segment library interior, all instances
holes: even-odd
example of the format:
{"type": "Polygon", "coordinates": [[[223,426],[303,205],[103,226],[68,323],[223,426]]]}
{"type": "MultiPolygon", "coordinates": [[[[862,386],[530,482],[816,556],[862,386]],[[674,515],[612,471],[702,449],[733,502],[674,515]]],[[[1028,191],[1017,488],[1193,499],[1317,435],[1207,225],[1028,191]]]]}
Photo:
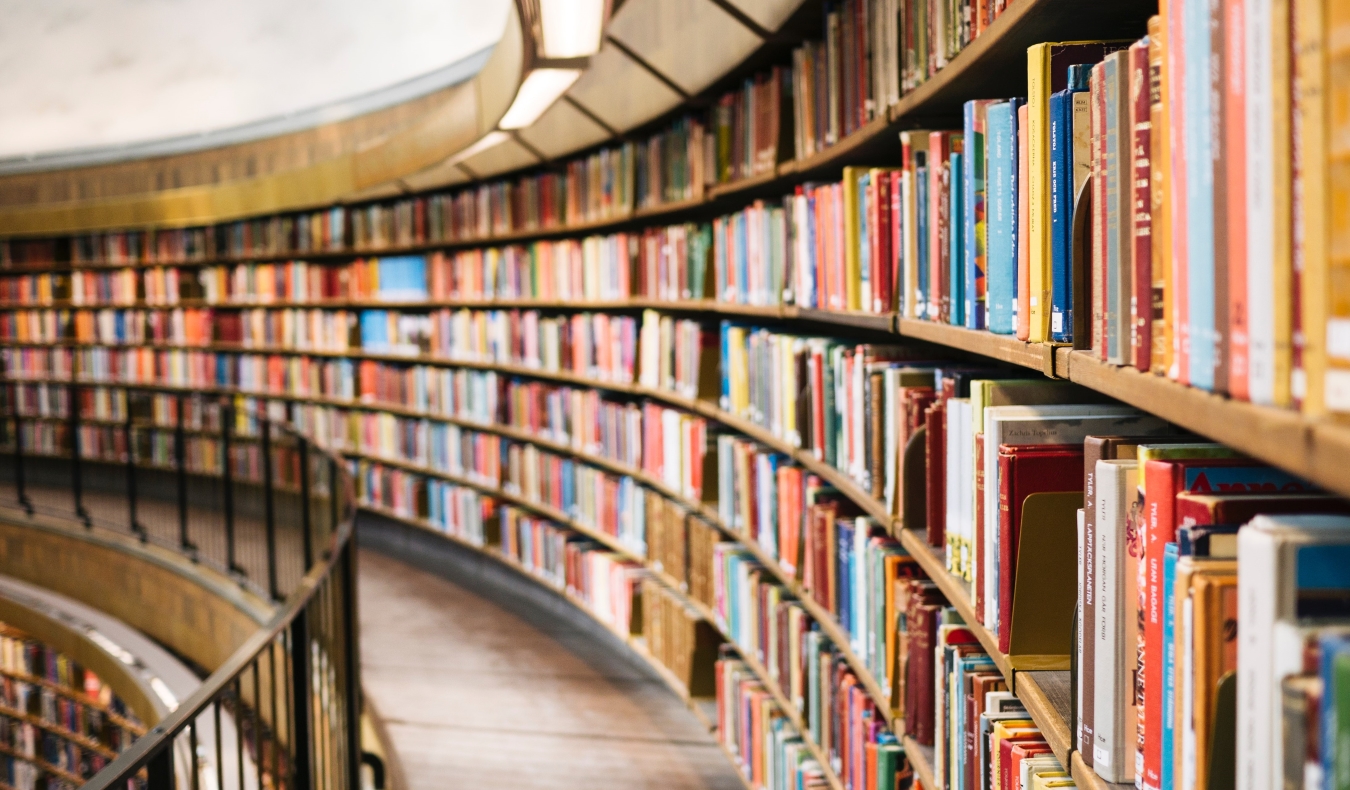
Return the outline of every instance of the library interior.
{"type": "Polygon", "coordinates": [[[1350,790],[1350,0],[57,0],[0,0],[0,784],[0,790],[1277,790],[1350,790]]]}

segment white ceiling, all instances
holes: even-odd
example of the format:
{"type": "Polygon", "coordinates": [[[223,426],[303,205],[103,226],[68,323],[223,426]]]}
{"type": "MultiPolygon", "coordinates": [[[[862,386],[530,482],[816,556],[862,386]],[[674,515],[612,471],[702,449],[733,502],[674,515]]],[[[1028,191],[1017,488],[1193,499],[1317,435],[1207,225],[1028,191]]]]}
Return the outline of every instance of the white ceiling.
{"type": "Polygon", "coordinates": [[[488,49],[502,36],[510,0],[109,0],[0,0],[0,160],[89,148],[139,147],[138,156],[267,136],[367,112],[468,78],[481,67],[488,49]],[[234,131],[194,142],[180,138],[221,130],[234,131]]]}

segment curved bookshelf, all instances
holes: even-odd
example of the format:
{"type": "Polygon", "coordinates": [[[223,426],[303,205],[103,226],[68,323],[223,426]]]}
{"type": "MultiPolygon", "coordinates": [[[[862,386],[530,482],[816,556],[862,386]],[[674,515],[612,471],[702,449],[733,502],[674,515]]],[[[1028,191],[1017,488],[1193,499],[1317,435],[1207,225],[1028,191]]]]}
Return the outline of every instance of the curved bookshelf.
{"type": "MultiPolygon", "coordinates": [[[[1310,419],[1295,411],[1230,400],[1155,375],[1100,362],[1087,351],[884,313],[819,310],[787,305],[743,305],[705,299],[670,301],[633,297],[600,301],[496,298],[415,301],[341,300],[206,303],[202,300],[133,305],[9,304],[14,310],[207,307],[218,310],[313,308],[421,311],[443,308],[521,309],[563,312],[651,310],[705,318],[782,323],[804,333],[837,333],[925,343],[943,351],[1014,365],[1033,373],[1077,383],[1350,497],[1350,426],[1310,419]]],[[[756,198],[782,195],[812,178],[837,178],[845,165],[892,163],[898,159],[897,132],[930,124],[952,124],[965,100],[1025,93],[1027,46],[1043,41],[1139,35],[1151,4],[1132,0],[1084,13],[1077,0],[1011,0],[1003,13],[940,71],[831,148],[777,164],[770,172],[737,181],[709,185],[702,196],[622,212],[610,217],[563,226],[525,229],[479,237],[357,249],[282,252],[176,261],[18,266],[0,270],[0,275],[61,270],[208,266],[302,259],[325,261],[479,248],[642,228],[738,210],[756,198]]],[[[1080,787],[1108,787],[1081,761],[1070,736],[1067,671],[1014,671],[992,634],[978,623],[968,587],[948,572],[942,550],[934,548],[843,472],[749,420],[722,410],[716,403],[626,381],[512,363],[348,350],[311,350],[242,344],[86,343],[5,341],[0,346],[143,348],[351,359],[487,371],[650,400],[718,423],[818,475],[890,530],[961,614],[1080,787]]],[[[632,480],[699,517],[745,548],[798,601],[838,650],[898,737],[904,732],[884,689],[855,652],[841,623],[755,540],[726,524],[706,502],[694,502],[637,468],[512,426],[489,424],[390,403],[238,389],[80,380],[77,384],[233,395],[434,420],[532,445],[632,480]]],[[[548,519],[643,565],[676,593],[679,586],[615,537],[581,524],[567,514],[490,484],[409,461],[353,450],[346,455],[463,485],[548,519]]],[[[504,556],[444,532],[427,522],[368,505],[371,510],[432,532],[487,555],[547,587],[546,583],[504,556]]],[[[926,787],[934,787],[932,750],[904,737],[907,754],[926,787]]],[[[804,735],[801,719],[764,667],[747,655],[745,661],[804,735]]],[[[767,42],[719,83],[762,66],[760,56],[776,43],[767,42]]],[[[633,639],[620,635],[678,692],[679,683],[633,639]]],[[[698,601],[682,597],[716,628],[716,616],[698,601]]],[[[692,105],[685,104],[643,128],[660,124],[692,105]]],[[[584,603],[563,592],[564,598],[594,617],[584,603]]]]}
{"type": "MultiPolygon", "coordinates": [[[[834,486],[880,523],[891,525],[897,538],[962,615],[1013,689],[1021,696],[1034,720],[1046,733],[1056,755],[1067,766],[1071,757],[1065,712],[1050,704],[1037,678],[1024,672],[1015,673],[997,646],[997,639],[978,623],[966,584],[948,573],[942,551],[928,545],[923,534],[904,528],[903,521],[890,515],[885,504],[866,493],[842,471],[793,446],[763,428],[707,402],[635,384],[599,381],[566,372],[550,372],[519,366],[468,363],[467,367],[650,398],[717,422],[794,461],[834,486]]],[[[333,407],[388,412],[415,418],[442,421],[528,443],[614,473],[627,476],[698,516],[750,551],[758,561],[800,603],[858,677],[863,688],[896,734],[904,733],[904,721],[894,716],[889,698],[863,660],[851,648],[850,639],[833,614],[819,604],[757,541],[725,524],[706,503],[689,501],[642,470],[507,426],[480,423],[385,403],[287,395],[225,388],[216,392],[270,400],[314,403],[333,407]]],[[[473,477],[452,474],[430,466],[353,449],[343,451],[344,455],[440,479],[473,489],[536,514],[591,539],[655,572],[646,559],[615,537],[578,522],[564,512],[473,477]]],[[[444,532],[428,522],[394,513],[386,508],[363,504],[374,512],[414,524],[462,544],[484,551],[470,542],[444,532]]],[[[105,386],[184,392],[201,391],[182,387],[111,383],[105,386]]],[[[923,775],[925,747],[910,740],[910,751],[917,770],[923,775]]],[[[1094,775],[1083,775],[1079,784],[1103,784],[1094,775]]],[[[705,607],[695,605],[715,627],[705,607]]],[[[462,363],[439,360],[441,365],[458,366],[462,363]]],[[[786,699],[779,688],[774,696],[781,702],[786,699]]],[[[755,674],[768,678],[761,666],[755,674]]],[[[751,656],[742,658],[754,669],[751,656]]]]}

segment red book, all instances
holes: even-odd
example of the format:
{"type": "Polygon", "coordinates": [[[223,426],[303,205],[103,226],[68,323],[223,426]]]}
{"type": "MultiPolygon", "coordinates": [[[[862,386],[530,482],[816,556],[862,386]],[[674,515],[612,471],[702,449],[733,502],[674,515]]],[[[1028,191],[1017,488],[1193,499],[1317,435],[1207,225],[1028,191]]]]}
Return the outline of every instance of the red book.
{"type": "Polygon", "coordinates": [[[930,546],[942,546],[945,542],[945,401],[938,399],[926,411],[926,502],[927,510],[926,517],[927,539],[930,546]]]}
{"type": "Polygon", "coordinates": [[[1146,371],[1150,368],[1152,347],[1152,246],[1151,142],[1148,48],[1148,39],[1141,39],[1129,48],[1131,102],[1130,106],[1132,138],[1133,198],[1133,294],[1131,315],[1133,363],[1137,369],[1146,371]]]}
{"type": "Polygon", "coordinates": [[[1245,24],[1247,20],[1241,3],[1227,2],[1217,4],[1227,14],[1222,24],[1225,40],[1223,49],[1224,69],[1222,108],[1223,124],[1223,155],[1216,166],[1225,168],[1224,191],[1216,194],[1216,198],[1226,200],[1227,240],[1225,261],[1227,270],[1229,374],[1227,386],[1231,398],[1249,400],[1249,350],[1247,309],[1247,222],[1246,157],[1242,155],[1246,148],[1245,24]]]}
{"type": "Polygon", "coordinates": [[[932,746],[934,741],[935,705],[934,651],[937,635],[938,615],[942,607],[923,596],[913,596],[907,616],[907,629],[909,648],[906,683],[905,732],[921,744],[932,746]]]}
{"type": "Polygon", "coordinates": [[[1021,741],[1012,740],[1003,742],[1010,747],[1004,754],[1001,767],[1006,770],[1011,782],[1005,787],[1015,790],[1020,787],[1020,767],[1023,760],[1035,756],[1052,753],[1051,749],[1046,741],[1021,741]]]}
{"type": "Polygon", "coordinates": [[[1000,752],[999,761],[1000,775],[997,779],[999,790],[1019,790],[1020,786],[1019,782],[1020,778],[1012,767],[1015,746],[1023,745],[1031,747],[1044,746],[1045,751],[1049,751],[1048,744],[1040,732],[1018,734],[1000,741],[1000,752]]]}
{"type": "Polygon", "coordinates": [[[899,287],[902,280],[900,272],[901,259],[900,252],[902,248],[902,191],[901,187],[904,171],[896,170],[889,173],[890,220],[889,227],[891,235],[889,256],[883,259],[883,264],[889,272],[890,289],[886,295],[887,303],[887,310],[894,311],[899,310],[903,298],[899,291],[899,287]]]}
{"type": "Polygon", "coordinates": [[[1261,514],[1295,514],[1300,513],[1339,514],[1350,513],[1350,501],[1338,497],[1321,494],[1194,494],[1183,492],[1176,497],[1174,510],[1177,528],[1195,525],[1242,525],[1261,514]]]}
{"type": "Polygon", "coordinates": [[[960,132],[936,131],[930,133],[928,158],[929,168],[929,262],[930,266],[928,319],[946,323],[950,321],[950,262],[951,190],[952,186],[951,153],[962,151],[962,136],[960,132]]]}
{"type": "Polygon", "coordinates": [[[1143,784],[1158,787],[1161,773],[1163,619],[1162,614],[1162,569],[1166,544],[1176,541],[1177,519],[1175,509],[1177,495],[1183,492],[1195,494],[1268,492],[1273,493],[1312,492],[1311,487],[1283,471],[1246,459],[1196,458],[1146,461],[1142,472],[1144,497],[1142,514],[1145,546],[1140,586],[1140,604],[1143,608],[1140,658],[1143,692],[1141,719],[1141,741],[1143,745],[1143,784]]]}
{"type": "Polygon", "coordinates": [[[1023,504],[1028,496],[1037,493],[1083,491],[1083,449],[1081,445],[1052,445],[1000,446],[999,451],[999,601],[998,626],[999,650],[1008,653],[1011,631],[1011,619],[1023,504]]]}

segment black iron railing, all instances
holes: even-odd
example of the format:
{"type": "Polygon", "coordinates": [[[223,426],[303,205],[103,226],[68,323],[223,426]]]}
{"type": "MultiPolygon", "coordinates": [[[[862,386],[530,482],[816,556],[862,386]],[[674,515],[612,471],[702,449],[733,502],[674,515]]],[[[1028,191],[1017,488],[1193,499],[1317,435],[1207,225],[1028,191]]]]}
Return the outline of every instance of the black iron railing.
{"type": "Polygon", "coordinates": [[[76,529],[111,532],[173,550],[274,602],[276,614],[174,711],[83,785],[92,789],[127,787],[262,790],[358,787],[361,761],[355,559],[352,541],[353,490],[342,462],[288,427],[283,414],[263,415],[252,401],[124,387],[0,380],[0,507],[17,518],[61,519],[76,529]]]}

